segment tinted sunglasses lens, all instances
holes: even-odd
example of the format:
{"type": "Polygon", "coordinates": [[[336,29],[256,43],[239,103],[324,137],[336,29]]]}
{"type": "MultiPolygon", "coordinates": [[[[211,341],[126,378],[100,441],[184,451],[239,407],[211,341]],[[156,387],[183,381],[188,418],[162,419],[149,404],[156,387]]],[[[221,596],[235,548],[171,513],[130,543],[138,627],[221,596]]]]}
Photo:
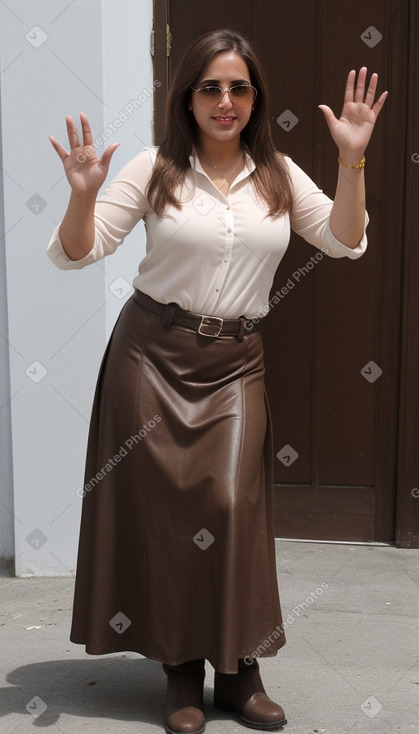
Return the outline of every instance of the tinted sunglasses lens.
{"type": "Polygon", "coordinates": [[[240,107],[246,107],[250,106],[253,102],[255,98],[255,92],[254,88],[248,85],[238,85],[231,88],[230,92],[230,96],[232,103],[240,107]]]}
{"type": "Polygon", "coordinates": [[[210,107],[218,103],[221,98],[221,88],[209,86],[199,89],[198,94],[197,92],[199,101],[202,105],[210,107]]]}

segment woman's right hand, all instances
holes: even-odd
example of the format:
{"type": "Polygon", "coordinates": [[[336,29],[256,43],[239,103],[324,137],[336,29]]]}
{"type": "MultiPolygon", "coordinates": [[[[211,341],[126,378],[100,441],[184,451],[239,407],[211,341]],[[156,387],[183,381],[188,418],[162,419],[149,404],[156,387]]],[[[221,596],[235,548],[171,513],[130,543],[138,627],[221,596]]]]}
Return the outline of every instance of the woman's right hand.
{"type": "Polygon", "coordinates": [[[76,126],[71,116],[66,117],[67,130],[70,147],[70,154],[65,150],[53,136],[49,136],[51,143],[58,154],[63,164],[66,176],[74,195],[92,195],[96,196],[107,176],[112,155],[120,143],[113,143],[106,148],[100,160],[97,158],[93,143],[93,137],[87,117],[84,113],[80,113],[83,136],[83,145],[80,144],[76,126]]]}

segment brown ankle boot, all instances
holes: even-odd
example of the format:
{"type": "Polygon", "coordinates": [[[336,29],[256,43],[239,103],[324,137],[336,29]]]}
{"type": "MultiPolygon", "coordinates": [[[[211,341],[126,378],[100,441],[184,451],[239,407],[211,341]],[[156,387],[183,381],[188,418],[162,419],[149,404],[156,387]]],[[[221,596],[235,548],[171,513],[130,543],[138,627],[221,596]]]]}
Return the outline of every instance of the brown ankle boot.
{"type": "Polygon", "coordinates": [[[167,676],[166,723],[166,733],[171,734],[202,734],[205,729],[205,716],[203,692],[203,688],[205,673],[205,659],[189,661],[179,665],[170,665],[163,663],[163,669],[167,676]]]}
{"type": "Polygon", "coordinates": [[[238,674],[227,674],[216,671],[214,682],[214,707],[220,709],[228,711],[235,711],[242,723],[250,728],[268,730],[274,729],[287,723],[282,707],[271,700],[267,695],[261,680],[258,661],[254,658],[252,664],[248,665],[241,658],[238,662],[238,674]]]}

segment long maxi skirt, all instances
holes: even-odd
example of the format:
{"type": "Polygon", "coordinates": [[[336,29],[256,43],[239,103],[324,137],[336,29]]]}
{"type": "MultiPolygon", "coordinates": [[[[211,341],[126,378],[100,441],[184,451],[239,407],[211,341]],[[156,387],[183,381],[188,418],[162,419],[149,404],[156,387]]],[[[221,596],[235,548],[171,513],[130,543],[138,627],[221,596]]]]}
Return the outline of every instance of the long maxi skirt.
{"type": "Polygon", "coordinates": [[[259,332],[246,332],[241,342],[235,336],[207,337],[179,324],[164,325],[162,318],[137,303],[135,290],[121,310],[103,357],[96,386],[88,438],[83,499],[70,641],[85,645],[87,654],[135,651],[152,660],[174,664],[204,657],[219,672],[236,673],[238,658],[274,656],[285,641],[276,574],[273,511],[273,451],[271,418],[265,388],[263,346],[259,332]]]}

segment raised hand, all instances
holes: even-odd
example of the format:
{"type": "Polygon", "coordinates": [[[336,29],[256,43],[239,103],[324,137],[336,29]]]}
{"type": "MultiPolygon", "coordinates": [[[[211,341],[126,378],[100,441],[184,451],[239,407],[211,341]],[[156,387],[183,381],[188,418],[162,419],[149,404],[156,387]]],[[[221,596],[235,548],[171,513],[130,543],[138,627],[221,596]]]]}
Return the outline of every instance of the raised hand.
{"type": "Polygon", "coordinates": [[[341,117],[337,119],[331,109],[326,105],[318,105],[323,112],[332,137],[339,149],[341,156],[351,159],[348,163],[356,162],[360,160],[369,142],[375,123],[387,97],[388,91],[383,92],[378,100],[374,103],[378,79],[378,75],[373,72],[366,94],[365,89],[367,73],[367,67],[362,67],[359,72],[357,82],[355,86],[356,71],[352,70],[348,74],[344,97],[344,102],[341,117]]]}
{"type": "Polygon", "coordinates": [[[89,194],[96,195],[106,178],[113,153],[121,143],[113,143],[106,148],[100,160],[96,157],[91,129],[87,117],[84,113],[80,113],[83,138],[83,145],[80,145],[77,129],[72,117],[67,116],[66,121],[68,137],[70,146],[70,154],[65,150],[53,136],[49,136],[51,143],[58,154],[63,164],[66,176],[74,194],[79,195],[89,194]]]}

